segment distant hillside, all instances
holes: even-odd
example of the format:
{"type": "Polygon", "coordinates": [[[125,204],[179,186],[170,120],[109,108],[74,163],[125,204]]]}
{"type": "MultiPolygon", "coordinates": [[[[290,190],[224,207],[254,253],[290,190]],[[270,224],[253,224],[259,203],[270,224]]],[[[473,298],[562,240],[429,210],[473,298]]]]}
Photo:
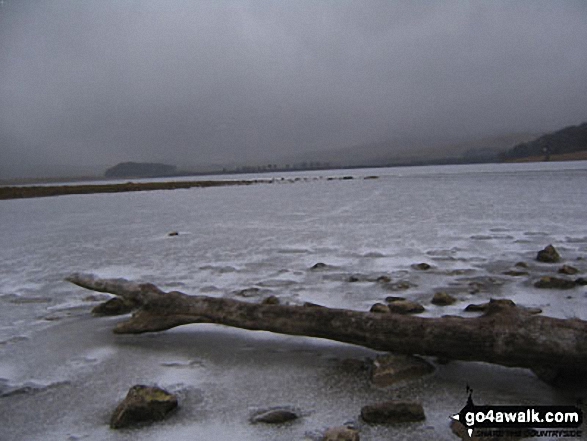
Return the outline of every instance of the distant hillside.
{"type": "Polygon", "coordinates": [[[104,174],[105,177],[118,178],[139,178],[172,176],[177,174],[177,166],[157,163],[145,163],[125,162],[117,164],[117,165],[106,170],[104,174]]]}
{"type": "Polygon", "coordinates": [[[314,152],[308,152],[280,159],[278,163],[296,164],[303,163],[326,163],[332,166],[381,166],[459,163],[494,162],[499,161],[499,154],[504,151],[522,142],[536,139],[537,134],[521,133],[512,133],[503,135],[463,141],[457,143],[439,142],[433,140],[419,139],[392,139],[352,146],[314,152]]]}
{"type": "Polygon", "coordinates": [[[563,155],[567,156],[574,153],[587,150],[587,122],[577,126],[570,126],[558,131],[544,135],[532,141],[518,144],[502,154],[502,159],[507,161],[533,157],[542,157],[547,160],[550,156],[563,155]]]}

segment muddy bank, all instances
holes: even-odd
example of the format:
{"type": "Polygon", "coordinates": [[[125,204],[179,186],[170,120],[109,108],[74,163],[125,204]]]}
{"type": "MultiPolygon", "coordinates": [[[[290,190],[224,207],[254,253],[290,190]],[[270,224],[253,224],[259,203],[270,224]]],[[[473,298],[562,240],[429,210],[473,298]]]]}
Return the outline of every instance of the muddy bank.
{"type": "Polygon", "coordinates": [[[191,181],[183,182],[179,181],[159,182],[150,182],[140,183],[130,182],[118,184],[76,185],[36,186],[14,186],[0,187],[0,200],[5,199],[33,198],[77,194],[113,193],[139,191],[166,190],[228,186],[247,185],[272,182],[265,180],[238,180],[222,181],[211,180],[209,181],[191,181]]]}

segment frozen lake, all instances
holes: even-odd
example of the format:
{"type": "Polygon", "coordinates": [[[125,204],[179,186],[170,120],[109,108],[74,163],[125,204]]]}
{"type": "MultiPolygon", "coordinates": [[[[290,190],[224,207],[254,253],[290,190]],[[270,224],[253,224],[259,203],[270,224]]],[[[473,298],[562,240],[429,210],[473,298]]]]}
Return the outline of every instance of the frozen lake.
{"type": "Polygon", "coordinates": [[[567,263],[587,272],[587,191],[587,162],[371,169],[263,175],[276,181],[270,184],[183,190],[65,196],[0,202],[0,440],[14,440],[276,440],[315,439],[322,429],[352,421],[361,426],[361,439],[456,439],[448,427],[448,416],[464,406],[466,382],[473,387],[479,400],[492,404],[572,404],[584,391],[559,391],[540,383],[529,371],[469,363],[439,365],[435,374],[412,384],[386,390],[372,388],[363,373],[345,370],[342,359],[375,357],[374,351],[321,340],[249,332],[208,325],[188,326],[158,334],[118,337],[109,331],[121,318],[93,318],[89,310],[98,303],[87,298],[91,293],[62,281],[71,272],[90,272],[103,277],[119,277],[155,283],[164,290],[240,298],[239,290],[258,288],[248,299],[253,302],[272,294],[293,305],[309,301],[328,306],[365,310],[393,293],[373,280],[382,275],[412,284],[411,288],[398,294],[423,303],[427,315],[464,314],[464,306],[493,298],[510,298],[525,306],[542,307],[546,316],[587,318],[585,288],[565,292],[534,289],[534,277],[513,277],[502,275],[520,261],[528,262],[536,274],[555,272],[558,267],[534,262],[536,252],[549,244],[555,245],[567,263]],[[181,409],[166,422],[133,431],[111,431],[107,425],[110,411],[135,383],[157,384],[179,394],[181,409]],[[428,419],[423,423],[393,427],[364,426],[357,418],[362,405],[399,396],[422,401],[428,419]],[[304,416],[300,421],[278,428],[251,426],[247,420],[253,410],[278,405],[295,406],[304,416]],[[435,291],[452,291],[460,301],[448,308],[429,304],[435,291]],[[425,272],[413,270],[412,263],[427,262],[434,268],[425,272]],[[329,266],[320,272],[309,269],[320,261],[329,266]],[[345,175],[354,179],[326,179],[345,175]]]}

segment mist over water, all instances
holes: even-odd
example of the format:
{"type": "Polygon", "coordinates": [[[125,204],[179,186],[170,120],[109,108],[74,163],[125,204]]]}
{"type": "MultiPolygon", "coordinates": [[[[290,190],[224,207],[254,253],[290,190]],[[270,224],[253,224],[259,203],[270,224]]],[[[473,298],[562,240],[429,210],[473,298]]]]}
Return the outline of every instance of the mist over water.
{"type": "Polygon", "coordinates": [[[389,1],[308,1],[274,2],[258,0],[184,1],[123,1],[75,2],[67,0],[33,1],[5,0],[0,6],[0,178],[57,175],[76,176],[99,173],[121,161],[157,161],[183,166],[200,166],[219,163],[249,165],[276,163],[318,152],[392,139],[390,150],[423,147],[431,151],[447,143],[473,141],[480,138],[518,133],[539,134],[586,121],[587,109],[587,54],[587,9],[582,1],[403,2],[389,1]]]}

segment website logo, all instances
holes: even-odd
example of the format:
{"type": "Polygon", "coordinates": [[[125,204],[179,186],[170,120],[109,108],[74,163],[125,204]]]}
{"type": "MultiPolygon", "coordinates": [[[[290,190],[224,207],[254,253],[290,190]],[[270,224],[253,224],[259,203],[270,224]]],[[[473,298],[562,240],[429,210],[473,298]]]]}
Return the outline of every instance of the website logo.
{"type": "Polygon", "coordinates": [[[498,436],[512,435],[541,437],[539,436],[562,437],[582,437],[582,432],[579,428],[583,422],[582,410],[575,406],[514,406],[490,405],[478,406],[474,404],[472,396],[473,390],[467,386],[468,397],[466,405],[457,413],[450,417],[465,426],[470,438],[474,432],[478,436],[498,436]]]}

